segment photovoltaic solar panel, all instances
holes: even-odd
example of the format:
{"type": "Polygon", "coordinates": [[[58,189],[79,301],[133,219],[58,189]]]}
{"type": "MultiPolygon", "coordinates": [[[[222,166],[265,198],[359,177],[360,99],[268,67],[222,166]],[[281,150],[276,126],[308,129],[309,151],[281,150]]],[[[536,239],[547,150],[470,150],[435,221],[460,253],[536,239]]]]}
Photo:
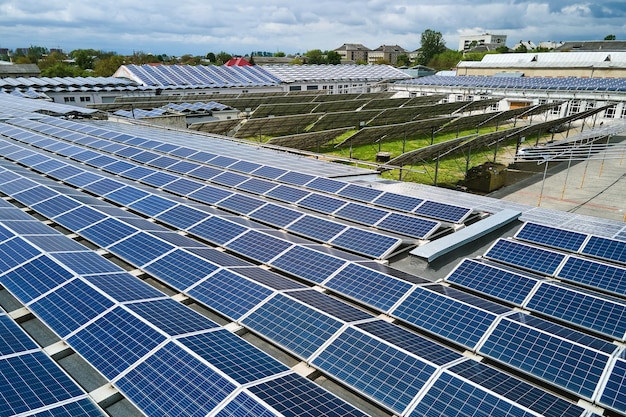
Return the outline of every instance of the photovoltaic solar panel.
{"type": "Polygon", "coordinates": [[[147,264],[143,269],[180,291],[184,291],[189,287],[219,268],[218,266],[187,251],[182,249],[177,249],[166,255],[147,264]]]}
{"type": "Polygon", "coordinates": [[[300,212],[286,207],[271,203],[266,203],[266,204],[250,213],[249,217],[254,220],[269,224],[282,228],[290,224],[304,215],[300,212]]]}
{"type": "Polygon", "coordinates": [[[264,193],[268,191],[277,186],[276,183],[257,178],[251,178],[241,183],[236,186],[236,188],[254,193],[259,195],[264,193]]]}
{"type": "Polygon", "coordinates": [[[548,226],[532,223],[525,223],[523,227],[516,233],[515,238],[526,241],[565,250],[573,252],[577,252],[588,236],[585,234],[566,230],[548,226]]]}
{"type": "Polygon", "coordinates": [[[217,327],[217,324],[190,308],[170,298],[156,300],[142,301],[126,304],[126,307],[158,328],[163,332],[171,336],[175,336],[183,334],[196,332],[211,329],[217,327]]]}
{"type": "Polygon", "coordinates": [[[240,258],[218,249],[204,246],[200,247],[187,248],[188,251],[217,265],[229,268],[232,267],[241,267],[252,266],[252,264],[240,258]]]}
{"type": "Polygon", "coordinates": [[[383,191],[365,186],[353,184],[349,184],[337,192],[337,194],[346,197],[356,200],[364,202],[371,202],[381,195],[383,191]]]}
{"type": "Polygon", "coordinates": [[[216,216],[212,216],[206,220],[196,225],[189,229],[189,232],[218,245],[222,245],[243,234],[248,229],[235,223],[216,216]]]}
{"type": "Polygon", "coordinates": [[[2,394],[0,398],[0,415],[6,416],[17,415],[49,406],[68,401],[76,397],[83,396],[84,392],[44,352],[37,352],[7,357],[0,360],[0,386],[2,386],[2,394]]]}
{"type": "Polygon", "coordinates": [[[205,203],[210,204],[214,204],[232,195],[232,193],[224,189],[208,185],[188,195],[189,198],[205,203]]]}
{"type": "Polygon", "coordinates": [[[35,235],[25,236],[23,238],[40,249],[45,252],[51,253],[56,252],[63,252],[87,250],[87,247],[63,235],[59,234],[60,235],[47,235],[39,236],[35,235]]]}
{"type": "Polygon", "coordinates": [[[245,340],[226,330],[220,330],[188,336],[178,339],[181,343],[240,384],[246,384],[266,378],[289,370],[289,368],[245,340]]]}
{"type": "Polygon", "coordinates": [[[605,386],[599,399],[599,403],[613,410],[615,410],[621,413],[626,413],[626,358],[624,352],[622,352],[611,369],[605,386]]]}
{"type": "Polygon", "coordinates": [[[38,256],[41,253],[19,237],[10,239],[0,244],[0,271],[6,271],[34,258],[38,256]]]}
{"type": "Polygon", "coordinates": [[[366,417],[366,414],[340,399],[331,393],[325,390],[306,378],[293,373],[251,386],[247,389],[271,407],[286,416],[311,417],[366,417]]]}
{"type": "Polygon", "coordinates": [[[584,329],[591,330],[618,340],[623,340],[626,336],[626,302],[589,291],[581,290],[561,284],[546,282],[541,284],[525,306],[530,310],[540,312],[544,314],[581,327],[584,329]]]}
{"type": "Polygon", "coordinates": [[[156,216],[158,220],[183,230],[209,217],[207,213],[185,205],[178,205],[156,216]]]}
{"type": "Polygon", "coordinates": [[[405,410],[419,391],[433,375],[436,369],[434,366],[395,347],[372,337],[359,330],[348,327],[317,356],[313,359],[312,364],[339,380],[356,389],[368,397],[392,410],[398,415],[402,415],[405,410]]]}
{"type": "Polygon", "coordinates": [[[399,304],[391,313],[395,317],[420,328],[469,348],[474,348],[498,316],[494,313],[454,297],[459,295],[459,292],[449,291],[448,295],[421,287],[415,287],[408,297],[399,304]]]}
{"type": "Polygon", "coordinates": [[[24,204],[27,205],[32,205],[47,199],[58,195],[56,192],[49,188],[44,186],[36,186],[25,191],[15,194],[14,197],[24,204]]]}
{"type": "Polygon", "coordinates": [[[245,268],[237,268],[236,272],[249,278],[252,280],[277,290],[285,290],[292,289],[303,288],[305,286],[293,280],[286,278],[279,274],[268,270],[256,267],[247,267],[245,268]]]}
{"type": "Polygon", "coordinates": [[[561,263],[565,259],[565,255],[560,253],[504,239],[500,239],[485,253],[485,257],[506,263],[550,276],[554,274],[561,263]]]}
{"type": "Polygon", "coordinates": [[[141,213],[149,216],[153,217],[175,206],[177,203],[171,200],[155,195],[150,195],[129,205],[128,207],[141,213]]]}
{"type": "Polygon", "coordinates": [[[414,213],[432,218],[455,223],[461,223],[471,214],[472,210],[467,208],[431,201],[425,201],[413,211],[414,213]]]}
{"type": "Polygon", "coordinates": [[[415,197],[409,196],[394,193],[384,192],[377,198],[372,202],[375,204],[380,206],[402,211],[408,212],[412,211],[425,200],[415,197]]]}
{"type": "Polygon", "coordinates": [[[318,311],[296,300],[283,295],[277,294],[243,319],[242,323],[253,331],[273,341],[301,358],[307,358],[325,342],[342,326],[342,322],[318,311]]]}
{"type": "Polygon", "coordinates": [[[284,185],[280,185],[265,193],[265,195],[272,198],[290,203],[295,203],[306,196],[310,194],[310,192],[295,187],[284,185]]]}
{"type": "Polygon", "coordinates": [[[290,171],[277,178],[278,181],[294,185],[298,185],[300,186],[304,185],[315,178],[315,176],[299,172],[294,171],[290,171]]]}
{"type": "Polygon", "coordinates": [[[33,205],[32,209],[46,216],[51,218],[69,211],[81,205],[82,204],[68,197],[64,196],[58,196],[33,205]]]}
{"type": "Polygon", "coordinates": [[[245,392],[240,392],[237,396],[226,404],[223,409],[218,412],[214,417],[230,417],[234,416],[243,417],[277,417],[277,415],[266,406],[260,403],[245,392]]]}
{"type": "Polygon", "coordinates": [[[347,204],[347,202],[338,198],[322,195],[324,194],[310,193],[309,195],[298,201],[298,206],[324,213],[329,214],[333,213],[339,209],[347,204]]]}
{"type": "Polygon", "coordinates": [[[599,258],[615,262],[622,264],[626,264],[626,242],[618,240],[596,236],[591,236],[590,238],[584,246],[581,251],[582,254],[599,258]]]}
{"type": "Polygon", "coordinates": [[[146,299],[164,297],[163,293],[136,277],[128,273],[118,273],[114,274],[110,274],[92,275],[82,278],[98,288],[117,301],[122,302],[146,299]]]}
{"type": "Polygon", "coordinates": [[[557,275],[560,279],[584,285],[585,286],[599,289],[619,295],[626,295],[626,268],[572,256],[569,256],[557,275]]]}
{"type": "Polygon", "coordinates": [[[105,415],[90,399],[84,398],[66,403],[58,403],[55,405],[34,414],[29,414],[29,416],[36,417],[71,417],[81,415],[79,416],[92,417],[101,417],[105,415]]]}
{"type": "Polygon", "coordinates": [[[143,412],[147,415],[176,415],[192,417],[198,417],[205,416],[232,393],[237,388],[234,384],[203,363],[193,355],[175,343],[171,342],[161,348],[123,376],[116,383],[122,393],[143,412]],[[169,395],[162,395],[165,391],[169,395]]]}
{"type": "Polygon", "coordinates": [[[30,350],[38,349],[39,347],[12,318],[0,311],[0,357],[30,350]]]}
{"type": "Polygon", "coordinates": [[[380,259],[385,257],[403,242],[400,239],[361,229],[351,227],[329,241],[331,245],[340,247],[364,255],[369,256],[376,259],[380,259]]]}
{"type": "Polygon", "coordinates": [[[518,305],[521,305],[529,294],[538,283],[539,279],[504,269],[495,266],[469,259],[465,259],[450,273],[446,279],[447,281],[466,288],[474,290],[498,299],[518,305]]]}
{"type": "Polygon", "coordinates": [[[240,160],[229,166],[229,170],[230,169],[241,172],[249,173],[261,167],[263,165],[247,161],[240,160]]]}
{"type": "Polygon", "coordinates": [[[540,320],[521,313],[514,313],[499,322],[479,350],[483,354],[493,359],[579,395],[590,400],[599,382],[609,358],[608,354],[541,330],[532,324],[540,320]]]}
{"type": "Polygon", "coordinates": [[[193,192],[199,189],[205,185],[201,182],[189,180],[185,178],[181,178],[163,186],[163,190],[164,189],[173,193],[184,196],[193,192]]]}
{"type": "Polygon", "coordinates": [[[108,217],[108,216],[90,207],[85,206],[81,206],[64,214],[54,217],[54,221],[70,230],[77,231],[83,228],[91,225],[108,217]]]}
{"type": "Polygon", "coordinates": [[[269,166],[265,165],[251,172],[255,176],[270,179],[275,179],[289,171],[282,169],[269,166]]]}
{"type": "Polygon", "coordinates": [[[103,195],[115,190],[123,187],[125,185],[121,182],[117,181],[106,178],[104,178],[89,184],[86,184],[83,188],[94,193],[98,195],[103,195]]]}
{"type": "Polygon", "coordinates": [[[272,261],[271,265],[276,268],[287,272],[293,275],[307,280],[319,284],[346,264],[346,261],[302,246],[293,246],[293,247],[272,261]]]}
{"type": "Polygon", "coordinates": [[[268,203],[260,199],[241,194],[233,194],[218,203],[218,207],[222,209],[229,210],[238,214],[245,215],[268,203]]]}
{"type": "Polygon", "coordinates": [[[291,291],[286,294],[304,303],[327,313],[346,322],[350,322],[369,319],[373,317],[372,315],[345,302],[318,291],[311,289],[312,290],[295,291],[291,291]]]}
{"type": "Polygon", "coordinates": [[[402,327],[383,320],[363,322],[354,326],[358,328],[407,351],[427,361],[439,366],[445,365],[451,362],[463,358],[461,354],[423,337],[402,327]]]}
{"type": "Polygon", "coordinates": [[[84,251],[86,252],[78,252],[56,253],[50,255],[55,258],[55,259],[78,274],[91,274],[98,273],[119,272],[123,271],[120,267],[94,252],[84,251]]]}
{"type": "Polygon", "coordinates": [[[127,224],[112,218],[107,218],[102,221],[91,226],[81,230],[81,235],[102,247],[105,247],[122,239],[139,230],[127,224]]]}
{"type": "Polygon", "coordinates": [[[388,215],[375,225],[377,228],[404,235],[420,239],[424,239],[428,237],[440,227],[440,223],[433,221],[396,213],[390,213],[388,215]]]}
{"type": "Polygon", "coordinates": [[[471,381],[487,389],[505,397],[535,412],[547,417],[579,417],[585,412],[583,408],[551,393],[498,370],[494,368],[473,360],[466,360],[449,368],[449,372],[471,381]]]}
{"type": "Polygon", "coordinates": [[[122,307],[117,307],[79,331],[68,339],[68,343],[110,381],[127,369],[161,343],[165,341],[166,337],[122,307]]]}
{"type": "Polygon", "coordinates": [[[370,226],[375,224],[385,217],[388,213],[388,211],[361,204],[353,203],[348,203],[336,212],[335,211],[335,216],[370,226]]]}
{"type": "Polygon", "coordinates": [[[411,284],[362,266],[350,263],[325,283],[325,286],[351,298],[377,308],[383,311],[387,311],[413,286],[411,284]]]}
{"type": "Polygon", "coordinates": [[[291,243],[254,230],[250,230],[225,245],[225,247],[237,253],[249,258],[262,262],[268,262],[292,246],[291,243]]]}
{"type": "Polygon", "coordinates": [[[201,303],[223,315],[233,320],[238,320],[272,294],[273,291],[232,271],[226,270],[220,270],[206,279],[187,291],[189,294],[201,303]]]}
{"type": "Polygon", "coordinates": [[[531,417],[535,415],[514,404],[499,397],[488,391],[463,380],[449,373],[445,370],[431,386],[412,412],[408,416],[412,417],[441,415],[445,416],[468,415],[496,415],[522,417],[531,417]]]}
{"type": "Polygon", "coordinates": [[[141,182],[155,187],[160,187],[177,179],[178,177],[174,176],[174,175],[163,172],[156,172],[141,178],[141,182]]]}

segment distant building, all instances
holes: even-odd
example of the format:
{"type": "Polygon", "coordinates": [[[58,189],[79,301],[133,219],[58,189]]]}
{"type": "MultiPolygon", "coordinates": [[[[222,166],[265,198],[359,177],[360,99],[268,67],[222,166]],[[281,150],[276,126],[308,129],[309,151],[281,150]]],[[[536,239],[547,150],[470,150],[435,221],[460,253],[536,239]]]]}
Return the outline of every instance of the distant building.
{"type": "Polygon", "coordinates": [[[341,56],[341,60],[344,62],[356,63],[357,61],[367,62],[370,50],[370,49],[361,44],[345,43],[343,45],[333,51],[336,52],[341,56]]]}
{"type": "Polygon", "coordinates": [[[251,66],[252,64],[242,57],[233,57],[224,64],[224,65],[229,66],[251,66]]]}
{"type": "Polygon", "coordinates": [[[394,66],[397,62],[397,59],[400,54],[407,54],[408,56],[408,51],[401,47],[397,45],[382,45],[376,49],[369,52],[367,62],[370,64],[374,64],[381,61],[384,61],[394,66]]]}
{"type": "Polygon", "coordinates": [[[577,51],[581,52],[604,51],[613,51],[626,52],[626,41],[616,40],[603,40],[601,41],[583,41],[561,42],[556,51],[570,52],[577,51]]]}
{"type": "Polygon", "coordinates": [[[6,78],[29,77],[40,77],[40,71],[39,67],[35,64],[13,64],[5,63],[5,65],[0,65],[0,78],[6,78]]]}
{"type": "Polygon", "coordinates": [[[459,51],[465,51],[474,48],[478,46],[490,44],[496,45],[496,47],[502,46],[506,46],[507,35],[499,35],[484,33],[485,34],[475,35],[460,36],[459,41],[459,51]]]}
{"type": "Polygon", "coordinates": [[[521,48],[521,49],[525,49],[527,51],[532,51],[536,49],[537,49],[537,45],[535,44],[531,41],[530,40],[526,41],[521,40],[511,48],[514,52],[515,51],[521,48]]]}

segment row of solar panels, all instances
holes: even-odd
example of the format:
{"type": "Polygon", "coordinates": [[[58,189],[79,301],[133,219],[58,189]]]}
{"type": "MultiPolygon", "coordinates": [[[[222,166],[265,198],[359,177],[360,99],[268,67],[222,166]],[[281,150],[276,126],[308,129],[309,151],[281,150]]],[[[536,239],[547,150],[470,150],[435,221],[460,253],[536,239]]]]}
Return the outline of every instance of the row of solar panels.
{"type": "MultiPolygon", "coordinates": [[[[539,413],[549,415],[584,415],[582,409],[482,364],[473,361],[396,326],[373,318],[370,314],[331,300],[312,290],[305,290],[258,294],[237,274],[197,267],[201,272],[196,275],[192,255],[166,261],[156,240],[143,241],[149,232],[125,232],[120,242],[107,245],[108,250],[136,264],[148,262],[143,268],[164,282],[201,300],[214,310],[232,318],[234,305],[247,302],[248,313],[238,312],[240,321],[246,326],[391,410],[413,416],[445,411],[454,415],[477,407],[484,412],[506,412],[512,415],[532,415],[509,401],[514,400],[539,413]],[[179,282],[174,271],[185,268],[184,277],[200,277],[199,281],[179,282]],[[419,403],[415,404],[415,397],[423,387],[430,387],[419,403]],[[502,383],[515,385],[516,389],[506,392],[497,388],[502,383]],[[249,307],[252,299],[266,301],[253,308],[249,307]],[[457,398],[459,402],[448,402],[449,395],[457,398]],[[449,365],[449,369],[442,370],[441,365],[449,365]]],[[[49,293],[50,286],[61,285],[51,296],[56,302],[29,302],[29,296],[20,293],[34,270],[46,270],[41,263],[34,262],[2,276],[3,282],[60,335],[69,335],[68,343],[108,376],[143,409],[150,411],[154,398],[144,399],[132,383],[128,384],[122,370],[164,341],[154,330],[148,332],[145,325],[124,309],[113,308],[85,288],[71,288],[76,279],[64,284],[63,278],[52,277],[49,284],[30,296],[37,300],[40,292],[49,293]],[[138,336],[134,337],[148,346],[138,351],[134,345],[124,346],[111,332],[110,324],[132,323],[142,328],[133,330],[154,341],[153,345],[138,336]],[[69,318],[76,315],[93,320],[82,330],[74,330],[76,323],[69,318]],[[100,318],[97,309],[111,311],[100,318]]],[[[169,333],[177,335],[192,332],[191,326],[198,322],[179,312],[171,299],[160,299],[145,290],[120,291],[120,287],[133,288],[142,282],[131,285],[111,276],[132,278],[117,267],[100,263],[87,251],[68,253],[64,247],[61,252],[49,254],[100,288],[107,290],[135,314],[162,328],[164,317],[169,317],[169,333]],[[145,301],[133,303],[140,296],[145,301]]],[[[16,177],[2,188],[26,205],[37,194],[45,200],[31,206],[67,227],[78,227],[77,232],[100,244],[97,235],[88,233],[92,220],[79,208],[71,210],[40,194],[44,187],[29,188],[17,175],[6,171],[3,176],[16,177]]],[[[208,345],[202,336],[216,336],[212,332],[178,339],[186,346],[208,345]],[[185,343],[194,336],[194,342],[185,343]]],[[[153,365],[149,357],[128,372],[143,383],[147,382],[138,373],[153,365]]],[[[4,252],[18,238],[13,238],[0,245],[4,252]]],[[[7,226],[24,237],[26,230],[12,225],[7,226]]],[[[237,348],[230,354],[250,359],[237,348]]],[[[14,250],[29,256],[24,244],[14,250]]],[[[149,375],[161,385],[164,375],[149,375]]],[[[248,366],[258,372],[259,364],[252,362],[248,366]]],[[[216,346],[225,343],[221,340],[211,342],[216,346]]],[[[168,372],[165,376],[172,379],[175,375],[168,372]]],[[[5,259],[16,259],[12,253],[5,259]]],[[[173,355],[165,358],[173,362],[173,355]]],[[[210,356],[203,351],[202,358],[210,356]]]]}
{"type": "MultiPolygon", "coordinates": [[[[330,279],[320,283],[331,289],[391,315],[440,337],[489,355],[496,354],[479,346],[481,341],[492,337],[501,350],[502,344],[512,340],[497,332],[513,331],[534,333],[546,340],[570,348],[581,342],[576,338],[572,342],[559,335],[543,334],[547,325],[540,319],[528,319],[511,312],[508,308],[496,305],[460,292],[437,285],[418,287],[398,280],[394,282],[387,277],[382,282],[380,274],[366,273],[365,268],[351,264],[340,268],[339,273],[330,279]],[[489,332],[496,322],[502,327],[489,332]]],[[[540,349],[546,359],[561,370],[560,374],[581,372],[585,367],[592,366],[595,373],[583,380],[585,386],[578,386],[574,383],[566,384],[561,380],[552,380],[549,375],[538,374],[542,379],[589,399],[593,396],[591,388],[598,386],[603,368],[617,349],[595,340],[603,350],[594,345],[577,349],[575,354],[585,353],[584,360],[595,354],[599,356],[593,364],[582,361],[571,352],[565,357],[558,360],[551,356],[559,357],[564,352],[547,350],[539,343],[532,347],[535,351],[540,349]]],[[[281,338],[268,333],[279,329],[287,333],[287,323],[284,329],[277,325],[280,320],[280,313],[267,328],[255,329],[254,321],[248,326],[269,338],[281,338]]],[[[320,326],[316,326],[307,333],[301,328],[299,332],[309,344],[312,337],[322,345],[327,338],[318,336],[320,326]]],[[[304,260],[311,258],[299,255],[295,258],[298,271],[305,270],[304,260]]],[[[320,272],[320,263],[316,262],[310,269],[317,277],[320,272]]],[[[254,258],[262,262],[268,262],[274,255],[263,252],[264,258],[254,258]]],[[[127,251],[132,247],[145,248],[135,240],[131,246],[123,248],[127,251]]],[[[237,253],[242,247],[229,247],[237,253]]],[[[313,316],[304,323],[315,323],[313,316]]],[[[32,156],[20,155],[22,161],[32,156]]],[[[293,336],[287,341],[293,344],[293,336]]],[[[79,218],[85,218],[85,214],[81,213],[79,218]]],[[[247,246],[255,241],[245,242],[247,246]]],[[[294,351],[287,346],[287,350],[294,351]]]]}
{"type": "Polygon", "coordinates": [[[622,78],[583,78],[573,77],[561,78],[539,77],[502,77],[480,76],[429,76],[399,81],[398,80],[397,84],[446,86],[467,87],[498,88],[529,89],[544,89],[598,91],[626,91],[626,80],[622,78]]]}

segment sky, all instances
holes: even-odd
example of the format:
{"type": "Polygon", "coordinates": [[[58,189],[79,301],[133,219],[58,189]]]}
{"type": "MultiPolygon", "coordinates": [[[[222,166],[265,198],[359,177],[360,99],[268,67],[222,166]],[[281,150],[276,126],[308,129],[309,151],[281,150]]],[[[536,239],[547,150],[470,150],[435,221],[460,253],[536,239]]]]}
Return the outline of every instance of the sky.
{"type": "Polygon", "coordinates": [[[13,49],[34,46],[62,49],[65,53],[77,49],[93,49],[127,55],[137,52],[178,56],[186,54],[205,56],[208,52],[244,55],[259,51],[295,54],[314,49],[333,50],[346,43],[359,43],[373,50],[382,45],[398,45],[410,51],[420,48],[421,35],[427,28],[442,33],[446,46],[456,51],[460,35],[477,35],[486,33],[507,35],[507,46],[512,47],[521,40],[534,42],[555,41],[601,40],[612,33],[619,40],[626,40],[626,1],[620,0],[573,3],[569,0],[523,1],[519,0],[439,0],[435,2],[422,2],[414,0],[245,0],[227,1],[205,0],[0,0],[0,48],[13,49]]]}

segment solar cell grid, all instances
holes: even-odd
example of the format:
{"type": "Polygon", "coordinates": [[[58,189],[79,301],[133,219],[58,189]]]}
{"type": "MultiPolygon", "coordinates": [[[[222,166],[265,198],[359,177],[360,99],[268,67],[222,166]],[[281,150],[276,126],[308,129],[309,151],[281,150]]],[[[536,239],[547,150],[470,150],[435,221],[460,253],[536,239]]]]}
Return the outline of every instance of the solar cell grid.
{"type": "Polygon", "coordinates": [[[577,257],[570,256],[566,260],[562,267],[557,274],[558,278],[571,282],[577,283],[589,287],[595,288],[615,294],[620,295],[626,295],[626,268],[621,268],[616,266],[577,257]]]}
{"type": "Polygon", "coordinates": [[[225,247],[236,252],[244,256],[262,262],[268,262],[294,245],[289,242],[254,230],[251,230],[225,244],[225,247]]]}
{"type": "Polygon", "coordinates": [[[68,338],[68,343],[83,357],[108,379],[112,380],[167,339],[165,336],[133,315],[122,307],[117,307],[68,338]]]}
{"type": "Polygon", "coordinates": [[[268,191],[277,186],[276,183],[257,178],[251,178],[241,183],[236,186],[236,188],[256,194],[262,194],[268,191]]]}
{"type": "Polygon", "coordinates": [[[224,199],[234,194],[233,193],[221,188],[216,187],[207,185],[192,193],[188,197],[195,200],[208,204],[215,204],[224,199]]]}
{"type": "Polygon", "coordinates": [[[312,308],[296,300],[283,295],[277,294],[243,319],[242,323],[253,331],[271,340],[301,358],[307,358],[334,334],[342,326],[342,322],[312,308]]]}
{"type": "Polygon", "coordinates": [[[448,221],[455,223],[461,223],[468,217],[472,210],[467,208],[431,201],[424,201],[422,204],[413,210],[414,213],[441,220],[448,221]]]}
{"type": "Polygon", "coordinates": [[[82,278],[95,286],[117,301],[122,302],[146,299],[163,297],[164,294],[140,279],[128,273],[118,273],[114,274],[109,274],[93,275],[82,278]]]}
{"type": "Polygon", "coordinates": [[[349,227],[337,236],[331,239],[329,243],[334,246],[340,247],[357,253],[377,259],[385,258],[390,252],[402,243],[400,239],[361,229],[349,227]]]}
{"type": "Polygon", "coordinates": [[[515,238],[543,245],[574,252],[577,252],[588,236],[585,234],[533,223],[525,223],[523,227],[516,233],[515,238]]]}
{"type": "Polygon", "coordinates": [[[277,178],[278,181],[294,185],[300,186],[304,185],[315,178],[315,176],[307,174],[294,171],[289,171],[277,178]]]}
{"type": "Polygon", "coordinates": [[[364,413],[325,390],[306,378],[293,373],[249,387],[248,390],[279,412],[285,415],[304,417],[367,417],[364,413]]]}
{"type": "Polygon", "coordinates": [[[137,231],[138,229],[112,218],[107,218],[100,222],[81,230],[81,235],[91,241],[102,247],[105,247],[124,238],[137,231]]]}
{"type": "Polygon", "coordinates": [[[469,348],[475,348],[482,337],[487,331],[496,318],[496,314],[427,289],[419,287],[415,287],[408,297],[399,304],[390,314],[408,323],[469,348]]]}
{"type": "Polygon", "coordinates": [[[370,319],[374,317],[371,314],[357,308],[347,303],[315,290],[311,289],[312,290],[295,291],[291,291],[286,294],[306,304],[316,308],[344,321],[349,322],[370,319]]]}
{"type": "Polygon", "coordinates": [[[355,184],[349,184],[337,192],[339,195],[363,202],[371,202],[381,195],[383,191],[369,187],[355,184]]]}
{"type": "Polygon", "coordinates": [[[105,196],[106,199],[122,205],[127,205],[132,203],[136,201],[149,195],[149,193],[132,186],[126,186],[121,188],[107,194],[105,196]]]}
{"type": "Polygon", "coordinates": [[[30,350],[38,349],[39,347],[23,329],[9,316],[0,310],[0,357],[30,350]]]}
{"type": "Polygon", "coordinates": [[[82,398],[72,402],[66,403],[61,403],[55,406],[33,414],[28,415],[32,417],[71,417],[80,415],[87,417],[101,417],[105,415],[98,406],[97,406],[90,400],[86,398],[82,398]]]}
{"type": "Polygon", "coordinates": [[[323,285],[351,298],[375,307],[383,311],[388,311],[413,285],[390,276],[356,264],[350,263],[323,285]]]}
{"type": "Polygon", "coordinates": [[[210,167],[205,166],[201,166],[193,170],[188,173],[189,176],[195,178],[202,180],[207,180],[223,172],[222,170],[210,167]]]}
{"type": "Polygon", "coordinates": [[[108,216],[90,207],[84,206],[80,206],[64,214],[54,217],[54,221],[70,230],[77,231],[100,221],[108,217],[108,216]]]}
{"type": "Polygon", "coordinates": [[[390,213],[375,225],[377,228],[416,238],[423,239],[428,237],[440,227],[440,223],[432,221],[398,213],[390,213]]]}
{"type": "Polygon", "coordinates": [[[619,359],[618,357],[609,374],[608,379],[599,399],[600,404],[622,413],[626,413],[626,360],[623,353],[619,359]]]}
{"type": "Polygon", "coordinates": [[[518,305],[522,304],[528,295],[540,280],[528,276],[498,268],[494,266],[483,263],[473,260],[465,259],[450,273],[446,279],[447,281],[463,287],[474,290],[498,299],[518,305]]]}
{"type": "Polygon", "coordinates": [[[347,183],[339,181],[322,177],[318,177],[306,184],[308,189],[309,188],[330,193],[336,193],[347,185],[345,184],[347,183]]]}
{"type": "Polygon", "coordinates": [[[59,234],[60,235],[50,235],[38,236],[34,235],[30,236],[24,236],[25,241],[26,240],[44,252],[50,253],[88,250],[87,247],[63,235],[59,234]]]}
{"type": "Polygon", "coordinates": [[[268,203],[260,199],[241,194],[234,194],[217,203],[219,208],[231,211],[241,215],[246,215],[268,203]]]}
{"type": "Polygon", "coordinates": [[[302,246],[293,246],[293,247],[272,261],[269,265],[298,277],[314,283],[320,284],[342,267],[348,263],[346,261],[318,251],[302,246]]]}
{"type": "Polygon", "coordinates": [[[377,209],[377,208],[356,203],[349,203],[334,213],[336,217],[342,218],[366,225],[374,225],[390,213],[385,210],[377,209]]]}
{"type": "Polygon", "coordinates": [[[340,380],[377,402],[392,410],[399,415],[403,414],[405,410],[419,391],[433,375],[436,369],[433,365],[427,363],[393,346],[378,340],[356,329],[348,327],[316,357],[312,361],[313,365],[321,369],[335,378],[340,380]]]}
{"type": "Polygon", "coordinates": [[[565,258],[564,254],[503,239],[499,239],[485,254],[485,257],[517,266],[550,276],[554,274],[561,263],[565,258]]]}
{"type": "Polygon", "coordinates": [[[290,203],[295,203],[307,196],[311,194],[310,192],[294,187],[284,185],[280,185],[276,187],[265,193],[266,196],[282,201],[290,203]]]}
{"type": "Polygon", "coordinates": [[[283,228],[295,221],[297,219],[303,216],[302,212],[268,202],[258,209],[253,211],[248,215],[251,219],[283,228]]]}
{"type": "Polygon", "coordinates": [[[151,174],[140,178],[141,182],[155,187],[160,187],[177,179],[178,177],[174,176],[174,175],[162,172],[154,172],[151,174]]]}
{"type": "Polygon", "coordinates": [[[144,178],[156,173],[157,171],[151,168],[140,166],[136,166],[131,169],[124,172],[124,177],[134,180],[143,180],[144,178]]]}
{"type": "Polygon", "coordinates": [[[224,267],[236,267],[251,266],[252,264],[228,253],[220,250],[204,246],[202,247],[186,248],[190,252],[210,261],[211,262],[224,267]]]}
{"type": "Polygon", "coordinates": [[[224,316],[228,317],[233,320],[237,320],[247,313],[272,294],[273,291],[232,271],[226,270],[220,270],[207,279],[188,290],[189,294],[201,303],[205,305],[224,316]]]}
{"type": "Polygon", "coordinates": [[[108,250],[125,260],[138,267],[150,262],[154,259],[159,257],[175,249],[175,246],[144,232],[139,232],[109,247],[108,250]]]}
{"type": "Polygon", "coordinates": [[[198,359],[174,343],[169,343],[150,356],[122,377],[116,383],[122,393],[147,415],[175,415],[193,417],[205,416],[235,390],[236,386],[231,382],[204,364],[198,359]],[[169,395],[162,395],[165,391],[169,395]]]}
{"type": "Polygon", "coordinates": [[[219,330],[180,338],[179,341],[189,349],[203,358],[240,384],[246,384],[274,375],[287,371],[289,368],[245,340],[226,330],[219,330]]]}
{"type": "Polygon", "coordinates": [[[203,187],[204,185],[203,183],[196,181],[189,180],[184,178],[179,179],[174,181],[163,186],[164,190],[183,196],[187,195],[203,187]]]}
{"type": "Polygon", "coordinates": [[[74,275],[65,269],[48,257],[43,255],[13,270],[1,270],[4,272],[0,276],[0,283],[24,303],[28,303],[51,289],[71,279],[74,275]]]}
{"type": "Polygon", "coordinates": [[[148,195],[148,196],[131,204],[128,205],[129,208],[148,216],[153,217],[177,205],[177,203],[169,199],[156,195],[148,195]]]}
{"type": "Polygon", "coordinates": [[[580,252],[587,255],[615,262],[626,265],[626,242],[618,240],[596,236],[591,236],[580,252]]]}
{"type": "Polygon", "coordinates": [[[18,237],[15,237],[0,244],[0,271],[7,271],[25,262],[33,259],[40,255],[40,252],[23,240],[18,237]]]}
{"type": "Polygon", "coordinates": [[[277,415],[265,406],[261,404],[244,392],[241,392],[233,399],[225,405],[223,409],[218,412],[214,417],[276,417],[277,415]]]}
{"type": "Polygon", "coordinates": [[[183,160],[184,161],[179,161],[176,163],[166,168],[170,171],[182,174],[186,174],[198,168],[199,164],[183,160]]]}
{"type": "Polygon", "coordinates": [[[170,298],[138,302],[125,304],[126,307],[168,335],[173,336],[206,330],[217,327],[216,323],[186,306],[170,298]]]}
{"type": "Polygon", "coordinates": [[[177,249],[172,252],[146,265],[143,269],[152,274],[164,282],[180,291],[184,291],[188,288],[220,267],[187,251],[182,249],[177,249]]]}
{"type": "Polygon", "coordinates": [[[120,267],[94,252],[84,251],[86,252],[77,252],[55,253],[50,255],[55,259],[78,274],[94,274],[112,272],[118,272],[123,271],[120,267]]]}
{"type": "Polygon", "coordinates": [[[488,337],[479,351],[489,357],[503,363],[581,396],[590,399],[602,375],[608,359],[607,354],[541,331],[523,324],[525,319],[520,317],[518,312],[513,315],[502,319],[488,337]]]}
{"type": "Polygon", "coordinates": [[[213,216],[190,228],[189,232],[210,242],[218,245],[222,245],[243,234],[247,229],[244,227],[235,223],[216,216],[213,216]]]}
{"type": "Polygon", "coordinates": [[[57,195],[57,193],[51,189],[47,187],[43,186],[36,186],[25,191],[15,194],[14,197],[24,204],[27,205],[32,205],[57,195]]]}
{"type": "Polygon", "coordinates": [[[80,206],[81,204],[73,199],[65,196],[57,196],[39,203],[32,205],[32,209],[50,218],[69,211],[75,208],[80,206]]]}
{"type": "Polygon", "coordinates": [[[256,267],[247,267],[245,268],[237,268],[236,272],[264,285],[277,290],[284,290],[300,288],[305,286],[293,280],[284,277],[274,272],[264,269],[256,267]]]}
{"type": "Polygon", "coordinates": [[[347,204],[347,202],[338,198],[336,198],[315,193],[310,193],[310,194],[298,201],[298,206],[324,213],[329,214],[333,213],[339,209],[347,204]]]}
{"type": "Polygon", "coordinates": [[[238,161],[229,166],[229,170],[230,169],[241,172],[249,173],[261,167],[263,165],[255,163],[241,160],[238,161]]]}

